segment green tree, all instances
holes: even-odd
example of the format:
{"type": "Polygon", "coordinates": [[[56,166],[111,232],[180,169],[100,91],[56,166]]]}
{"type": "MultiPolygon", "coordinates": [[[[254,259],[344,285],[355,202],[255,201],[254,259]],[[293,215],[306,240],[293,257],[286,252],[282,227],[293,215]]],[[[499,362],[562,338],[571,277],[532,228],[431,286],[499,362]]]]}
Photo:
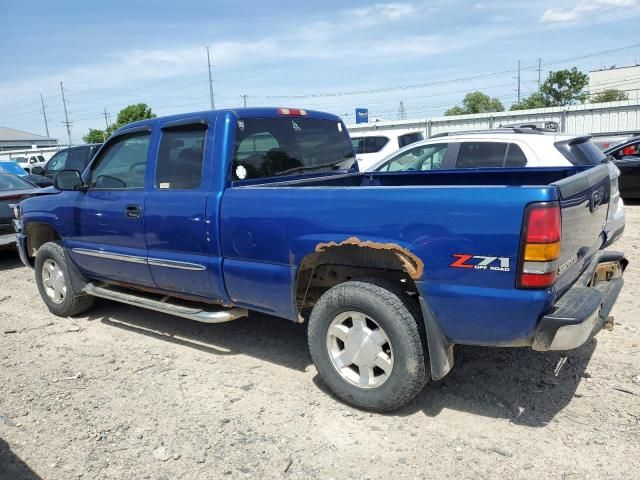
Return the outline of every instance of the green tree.
{"type": "Polygon", "coordinates": [[[111,125],[105,130],[94,129],[90,128],[89,133],[83,137],[83,140],[88,143],[101,143],[120,127],[132,122],[156,117],[151,108],[145,103],[138,103],[129,105],[120,110],[115,123],[111,125]]]}
{"type": "Polygon", "coordinates": [[[547,100],[541,92],[535,92],[527,97],[523,99],[518,103],[513,104],[510,108],[510,110],[520,110],[542,108],[551,106],[547,100]]]}
{"type": "Polygon", "coordinates": [[[599,103],[628,100],[629,98],[627,93],[623,91],[615,89],[607,89],[596,93],[592,95],[591,102],[594,103],[599,103]]]}
{"type": "Polygon", "coordinates": [[[102,143],[106,139],[107,135],[103,130],[96,129],[90,128],[88,133],[82,137],[85,143],[102,143]]]}
{"type": "Polygon", "coordinates": [[[540,92],[549,104],[549,106],[561,106],[579,103],[584,103],[588,98],[588,94],[585,89],[589,82],[587,75],[581,72],[575,67],[571,69],[560,70],[555,72],[550,72],[545,82],[541,85],[540,92]]]}
{"type": "Polygon", "coordinates": [[[485,94],[479,91],[475,91],[467,94],[464,99],[462,107],[456,106],[444,112],[446,116],[466,114],[470,114],[492,112],[497,112],[504,111],[504,107],[500,101],[496,98],[492,98],[485,94]]]}
{"type": "Polygon", "coordinates": [[[146,103],[135,104],[129,105],[121,110],[118,114],[116,124],[118,128],[129,123],[137,121],[157,117],[146,103]]]}

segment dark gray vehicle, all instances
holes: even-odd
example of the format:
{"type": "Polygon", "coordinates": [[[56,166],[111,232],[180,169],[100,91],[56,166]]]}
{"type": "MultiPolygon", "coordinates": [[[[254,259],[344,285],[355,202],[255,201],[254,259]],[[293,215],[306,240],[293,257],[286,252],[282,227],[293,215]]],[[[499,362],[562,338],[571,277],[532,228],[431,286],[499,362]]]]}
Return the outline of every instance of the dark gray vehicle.
{"type": "Polygon", "coordinates": [[[604,151],[605,154],[610,157],[621,172],[619,180],[619,189],[622,197],[628,199],[640,199],[640,135],[618,144],[604,151]]]}
{"type": "Polygon", "coordinates": [[[44,167],[35,167],[31,169],[31,173],[45,176],[52,179],[59,170],[74,170],[83,171],[91,160],[102,144],[87,144],[77,146],[66,148],[59,151],[48,161],[44,167]]]}
{"type": "Polygon", "coordinates": [[[0,173],[0,247],[15,243],[15,231],[12,223],[14,216],[12,205],[18,203],[22,200],[40,191],[40,188],[28,181],[15,175],[11,174],[0,173]]]}

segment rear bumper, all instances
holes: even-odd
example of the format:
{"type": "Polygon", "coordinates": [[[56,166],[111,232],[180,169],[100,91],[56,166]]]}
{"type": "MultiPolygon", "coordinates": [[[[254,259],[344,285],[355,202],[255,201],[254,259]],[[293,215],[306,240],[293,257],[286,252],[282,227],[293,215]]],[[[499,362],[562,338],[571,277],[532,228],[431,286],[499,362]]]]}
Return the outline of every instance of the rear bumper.
{"type": "Polygon", "coordinates": [[[551,313],[544,316],[539,323],[532,346],[534,350],[542,351],[555,350],[567,350],[579,347],[600,330],[607,320],[610,312],[624,284],[622,276],[628,262],[620,252],[600,251],[595,254],[589,266],[570,289],[556,302],[551,313]]]}

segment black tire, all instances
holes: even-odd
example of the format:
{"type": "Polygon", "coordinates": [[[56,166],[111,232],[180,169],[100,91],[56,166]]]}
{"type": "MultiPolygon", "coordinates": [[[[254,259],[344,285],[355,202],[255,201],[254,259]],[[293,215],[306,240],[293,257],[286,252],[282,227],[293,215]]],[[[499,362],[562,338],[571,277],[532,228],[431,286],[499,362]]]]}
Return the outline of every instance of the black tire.
{"type": "Polygon", "coordinates": [[[49,242],[40,247],[36,256],[34,267],[37,287],[41,296],[51,313],[63,317],[74,316],[88,311],[94,304],[94,297],[79,292],[75,292],[69,281],[70,278],[63,249],[58,243],[49,242]],[[66,293],[63,300],[59,303],[54,302],[46,292],[46,288],[43,282],[43,266],[49,258],[59,266],[63,274],[66,285],[66,293]]]}
{"type": "Polygon", "coordinates": [[[378,279],[364,279],[357,281],[350,281],[336,286],[324,293],[312,310],[308,328],[308,342],[311,356],[320,376],[336,397],[355,407],[371,411],[386,412],[395,410],[411,401],[424,387],[429,379],[428,353],[424,328],[418,305],[404,291],[392,284],[378,279]],[[374,388],[364,388],[354,385],[344,378],[333,365],[327,343],[327,333],[332,321],[340,314],[349,311],[360,312],[372,319],[383,329],[387,336],[393,353],[393,367],[385,382],[374,388]]]}

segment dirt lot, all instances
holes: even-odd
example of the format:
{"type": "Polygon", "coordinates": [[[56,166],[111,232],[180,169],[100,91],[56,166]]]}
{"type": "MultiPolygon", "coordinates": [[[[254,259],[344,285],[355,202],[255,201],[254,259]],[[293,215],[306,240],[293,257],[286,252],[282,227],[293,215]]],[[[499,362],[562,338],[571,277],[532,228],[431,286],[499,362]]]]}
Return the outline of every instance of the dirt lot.
{"type": "Polygon", "coordinates": [[[385,416],[360,412],[333,400],[319,381],[307,353],[305,326],[257,315],[228,324],[205,325],[104,301],[86,317],[65,320],[51,315],[40,300],[31,271],[21,266],[14,251],[0,254],[0,479],[40,478],[159,479],[258,478],[324,479],[431,478],[481,478],[638,479],[640,474],[640,313],[640,206],[628,206],[627,231],[615,248],[624,250],[631,261],[624,290],[614,310],[617,326],[612,332],[604,331],[576,352],[543,354],[524,349],[492,349],[456,347],[456,367],[444,381],[430,384],[420,397],[397,414],[385,416]]]}

